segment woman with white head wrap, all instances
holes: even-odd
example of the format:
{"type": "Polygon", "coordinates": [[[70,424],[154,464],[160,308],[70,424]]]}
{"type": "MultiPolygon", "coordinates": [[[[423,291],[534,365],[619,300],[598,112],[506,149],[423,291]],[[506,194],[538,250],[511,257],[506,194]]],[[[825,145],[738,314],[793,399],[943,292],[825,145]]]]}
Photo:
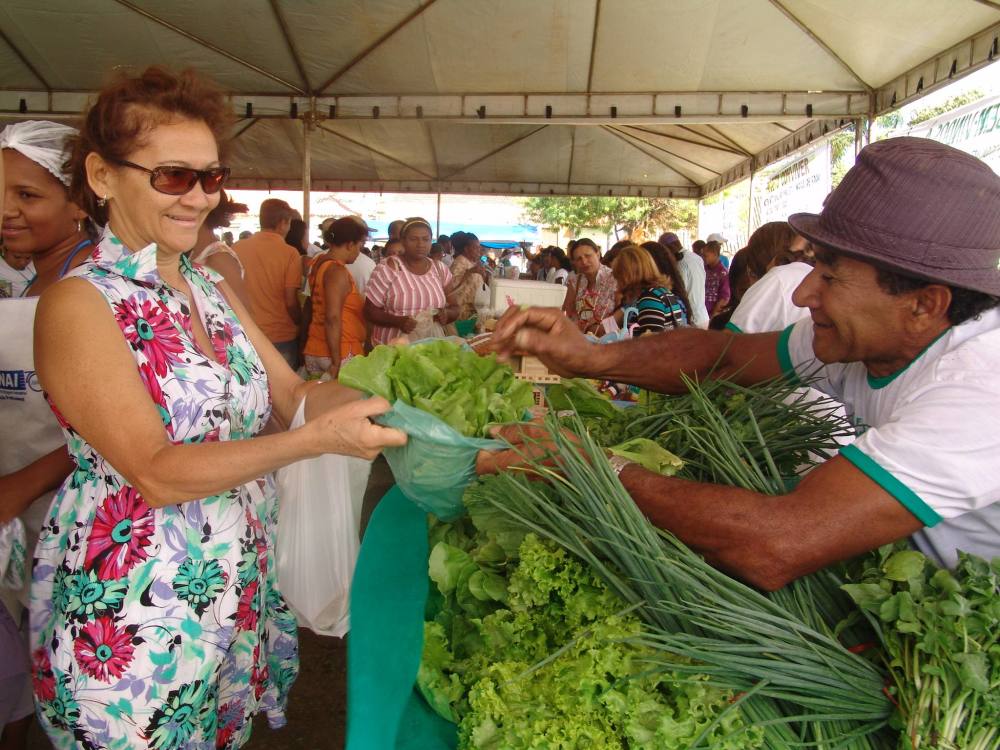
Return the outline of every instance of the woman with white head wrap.
{"type": "MultiPolygon", "coordinates": [[[[0,369],[5,375],[0,381],[0,528],[22,528],[27,548],[25,559],[30,566],[33,548],[53,492],[72,470],[61,430],[43,396],[35,374],[32,335],[38,295],[88,258],[94,246],[86,231],[86,214],[68,197],[69,174],[62,168],[68,157],[68,141],[78,132],[67,126],[42,120],[10,124],[0,134],[3,167],[2,236],[7,252],[31,255],[36,275],[20,298],[0,299],[0,369]]],[[[24,747],[32,710],[31,685],[27,670],[18,679],[11,674],[16,662],[27,665],[27,641],[12,651],[5,642],[0,663],[0,725],[3,729],[4,747],[24,747]]],[[[0,605],[26,633],[26,609],[30,570],[21,570],[24,587],[18,591],[0,588],[0,605]]],[[[0,559],[0,570],[8,561],[0,559]]]]}

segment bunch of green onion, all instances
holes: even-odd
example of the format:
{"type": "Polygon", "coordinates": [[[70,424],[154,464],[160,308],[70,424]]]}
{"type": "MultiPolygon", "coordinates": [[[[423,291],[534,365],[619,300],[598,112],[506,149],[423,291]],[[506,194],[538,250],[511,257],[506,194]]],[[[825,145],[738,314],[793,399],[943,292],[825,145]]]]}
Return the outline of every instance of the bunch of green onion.
{"type": "MultiPolygon", "coordinates": [[[[769,597],[716,570],[671,534],[653,527],[625,491],[595,440],[579,425],[579,446],[564,434],[554,418],[546,423],[555,450],[545,458],[527,460],[524,474],[505,474],[485,499],[514,522],[556,542],[588,564],[626,601],[635,605],[646,626],[641,642],[664,654],[659,667],[710,675],[716,686],[745,692],[738,705],[754,722],[766,728],[767,746],[773,750],[806,746],[858,750],[884,747],[879,731],[886,725],[893,706],[883,692],[883,676],[874,665],[847,650],[836,638],[832,626],[811,606],[810,591],[803,588],[769,597]],[[531,474],[549,484],[530,481],[531,474]]],[[[775,493],[785,480],[775,465],[770,467],[769,492],[775,493]]],[[[752,466],[732,466],[733,473],[755,470],[752,466]]],[[[838,603],[826,605],[835,612],[842,608],[838,603]]],[[[836,590],[835,581],[822,590],[836,590]]],[[[735,461],[748,464],[745,455],[735,461]]]]}

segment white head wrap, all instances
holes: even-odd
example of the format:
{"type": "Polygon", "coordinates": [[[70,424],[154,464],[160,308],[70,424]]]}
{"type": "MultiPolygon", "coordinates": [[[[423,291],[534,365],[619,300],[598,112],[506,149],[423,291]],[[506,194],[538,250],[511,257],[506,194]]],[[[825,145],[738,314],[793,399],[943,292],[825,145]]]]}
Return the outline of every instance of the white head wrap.
{"type": "Polygon", "coordinates": [[[70,174],[64,171],[64,165],[70,155],[68,148],[68,139],[77,134],[77,130],[65,125],[48,121],[26,121],[8,125],[0,134],[0,149],[9,148],[17,151],[47,170],[66,186],[70,186],[70,174]]]}

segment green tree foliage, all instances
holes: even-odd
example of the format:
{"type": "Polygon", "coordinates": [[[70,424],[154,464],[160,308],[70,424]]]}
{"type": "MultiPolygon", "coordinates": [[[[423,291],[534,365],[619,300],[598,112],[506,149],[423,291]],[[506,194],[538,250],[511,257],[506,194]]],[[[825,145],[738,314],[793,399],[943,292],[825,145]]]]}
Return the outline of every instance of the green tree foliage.
{"type": "Polygon", "coordinates": [[[595,228],[607,233],[613,231],[617,237],[631,238],[638,229],[651,235],[658,230],[675,229],[695,229],[697,224],[697,205],[696,201],[655,198],[626,197],[534,197],[523,200],[526,218],[550,228],[564,229],[574,233],[586,228],[595,228]]]}
{"type": "Polygon", "coordinates": [[[937,106],[927,107],[917,111],[909,119],[907,125],[911,127],[917,124],[921,123],[975,101],[983,98],[983,92],[977,89],[974,89],[952,97],[937,106]]]}

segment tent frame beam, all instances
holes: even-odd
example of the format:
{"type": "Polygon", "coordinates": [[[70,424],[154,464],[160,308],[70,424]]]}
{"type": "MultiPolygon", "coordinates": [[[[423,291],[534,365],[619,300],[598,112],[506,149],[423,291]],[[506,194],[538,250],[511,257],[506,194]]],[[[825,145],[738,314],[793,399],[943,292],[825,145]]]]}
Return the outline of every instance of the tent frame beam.
{"type": "Polygon", "coordinates": [[[307,92],[313,93],[309,80],[308,75],[302,62],[301,57],[292,37],[286,20],[279,4],[279,0],[269,0],[269,4],[284,41],[301,79],[303,86],[307,92]]]}
{"type": "MultiPolygon", "coordinates": [[[[315,178],[312,184],[313,191],[436,194],[485,194],[519,196],[583,195],[592,196],[653,197],[696,200],[701,196],[697,186],[683,185],[640,186],[616,183],[575,183],[568,186],[562,182],[552,183],[540,182],[466,181],[347,179],[343,180],[315,178]]],[[[302,190],[301,180],[292,179],[256,177],[238,178],[234,177],[227,182],[228,189],[302,190]]]]}
{"type": "Polygon", "coordinates": [[[365,59],[398,32],[434,4],[437,0],[426,0],[420,5],[345,64],[335,72],[321,85],[315,90],[320,94],[326,92],[332,85],[354,67],[365,59]]]}
{"type": "Polygon", "coordinates": [[[52,92],[52,88],[46,80],[24,53],[19,49],[7,35],[1,27],[0,29],[0,41],[3,41],[13,52],[25,67],[42,85],[46,92],[52,92]]]}
{"type": "Polygon", "coordinates": [[[736,150],[734,147],[700,141],[654,130],[647,127],[632,125],[627,125],[626,127],[630,130],[640,131],[648,134],[697,146],[707,149],[741,156],[745,155],[743,151],[736,150]]]}
{"type": "Polygon", "coordinates": [[[592,36],[589,57],[587,84],[586,90],[588,94],[591,92],[594,72],[596,47],[597,45],[602,0],[595,0],[595,7],[592,36]]]}
{"type": "MultiPolygon", "coordinates": [[[[293,119],[293,104],[299,117],[313,110],[319,119],[351,121],[390,120],[417,120],[463,122],[485,124],[564,124],[568,125],[631,124],[688,125],[692,124],[788,121],[797,125],[811,110],[813,119],[851,119],[871,113],[870,96],[856,92],[727,92],[709,95],[686,92],[662,92],[638,94],[632,92],[548,94],[474,94],[390,95],[360,94],[313,97],[307,95],[231,93],[230,99],[234,112],[244,116],[249,105],[251,117],[293,119]]],[[[51,116],[80,113],[93,91],[10,89],[0,88],[0,114],[37,115],[51,116]],[[25,99],[27,112],[19,112],[20,99],[25,99]]]]}
{"type": "Polygon", "coordinates": [[[806,24],[796,16],[779,0],[769,0],[771,4],[783,14],[829,56],[833,59],[864,87],[866,92],[871,93],[873,89],[842,57],[821,38],[806,24]]]}
{"type": "Polygon", "coordinates": [[[632,126],[627,125],[613,129],[640,142],[675,159],[679,160],[691,165],[696,168],[713,174],[719,176],[719,172],[689,158],[680,155],[664,147],[632,133],[631,131],[639,128],[632,126]]]}
{"type": "Polygon", "coordinates": [[[686,179],[697,189],[698,183],[695,179],[676,166],[655,155],[650,153],[636,143],[624,134],[612,127],[607,125],[601,125],[602,129],[611,134],[633,148],[644,154],[647,157],[655,161],[668,169],[672,172],[686,179]]]}
{"type": "Polygon", "coordinates": [[[679,125],[678,128],[692,134],[710,141],[722,147],[727,148],[732,147],[740,154],[744,156],[752,156],[752,153],[730,139],[728,139],[711,126],[707,127],[717,134],[716,136],[708,135],[685,125],[679,125]]]}
{"type": "Polygon", "coordinates": [[[317,127],[325,132],[347,141],[353,145],[406,168],[416,173],[429,180],[434,180],[433,176],[393,156],[360,141],[334,130],[322,122],[318,122],[317,127]]]}
{"type": "Polygon", "coordinates": [[[308,94],[301,87],[278,76],[182,28],[127,0],[113,0],[120,5],[133,12],[182,36],[204,48],[216,53],[299,94],[308,94]]]}
{"type": "Polygon", "coordinates": [[[523,141],[541,131],[546,129],[549,125],[542,125],[513,139],[482,156],[445,175],[444,180],[449,180],[487,159],[500,153],[523,141]]]}

